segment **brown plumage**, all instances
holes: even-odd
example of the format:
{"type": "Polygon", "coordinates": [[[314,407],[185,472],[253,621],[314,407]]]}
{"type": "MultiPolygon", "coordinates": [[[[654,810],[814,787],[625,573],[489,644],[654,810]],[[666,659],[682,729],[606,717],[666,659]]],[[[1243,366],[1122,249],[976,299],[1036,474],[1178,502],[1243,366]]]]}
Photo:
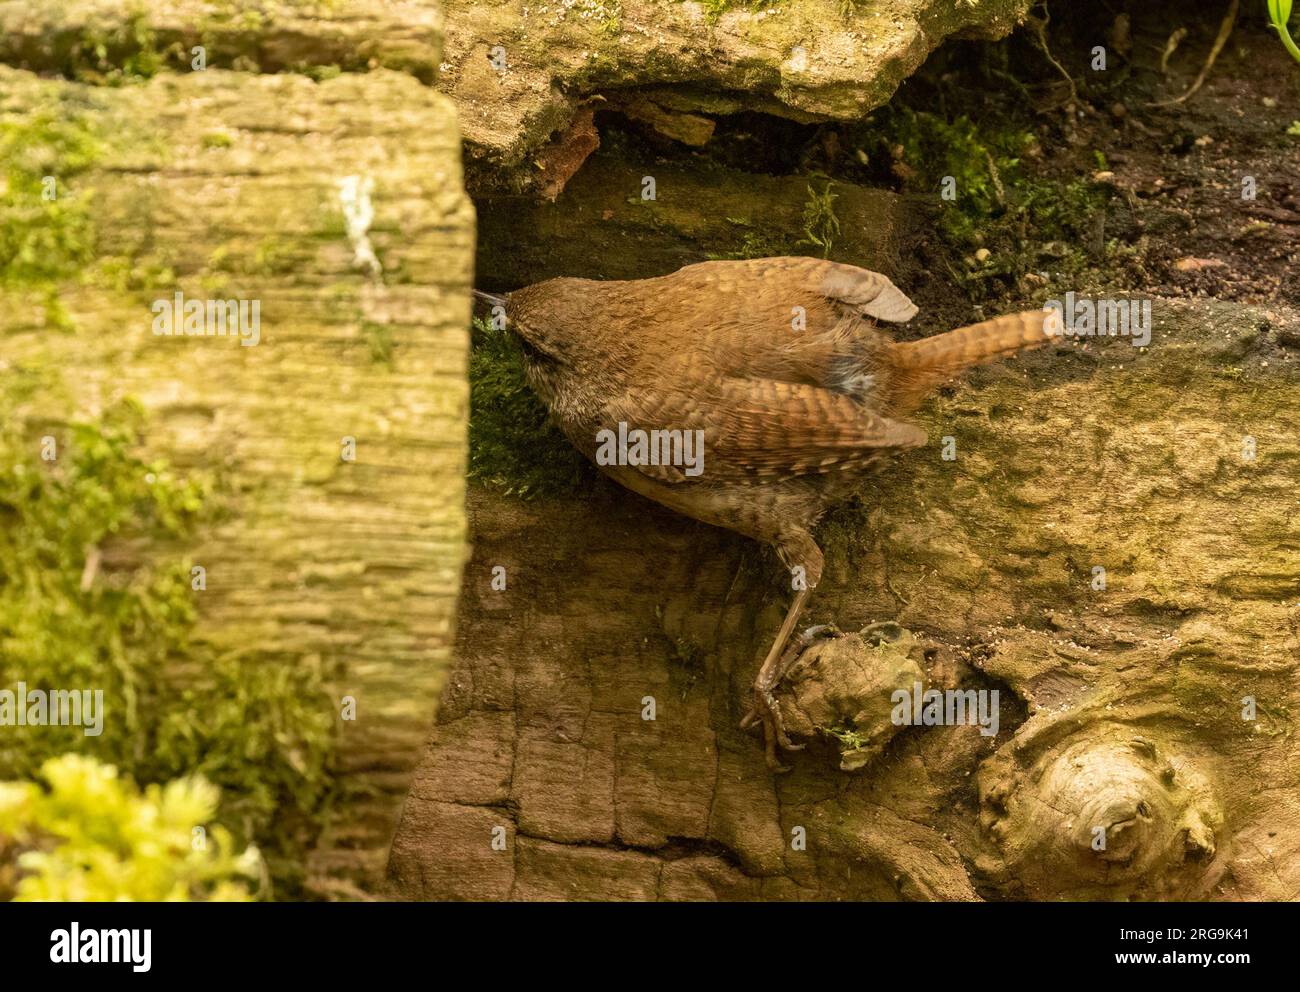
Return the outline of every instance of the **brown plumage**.
{"type": "Polygon", "coordinates": [[[821,578],[822,555],[810,532],[825,511],[860,488],[862,471],[885,455],[926,443],[924,431],[901,420],[935,388],[971,366],[1044,343],[1050,335],[1046,311],[1013,314],[911,343],[895,343],[877,327],[877,321],[907,322],[917,309],[885,276],[820,259],[791,257],[697,263],[666,276],[630,282],[555,278],[512,292],[505,300],[508,323],[523,340],[530,382],[574,446],[596,461],[602,431],[703,431],[703,459],[698,474],[680,464],[599,465],[621,485],[686,515],[770,543],[793,575],[794,600],[755,683],[753,708],[743,723],[763,722],[768,762],[776,768],[776,746],[789,747],[771,692],[798,652],[785,650],[809,594],[821,578]]]}

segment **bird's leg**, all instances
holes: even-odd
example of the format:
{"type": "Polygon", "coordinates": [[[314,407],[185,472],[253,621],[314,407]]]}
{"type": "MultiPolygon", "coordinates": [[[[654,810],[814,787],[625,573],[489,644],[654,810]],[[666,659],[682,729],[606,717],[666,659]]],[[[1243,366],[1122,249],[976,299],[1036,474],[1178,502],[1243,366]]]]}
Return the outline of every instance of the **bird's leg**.
{"type": "Polygon", "coordinates": [[[764,723],[766,756],[769,767],[774,771],[790,770],[776,762],[776,746],[789,750],[803,750],[805,745],[792,743],[785,731],[780,710],[773,693],[795,662],[818,639],[842,636],[836,627],[827,623],[808,628],[796,637],[790,639],[773,672],[765,674],[762,668],[754,686],[754,700],[749,711],[739,726],[744,730],[760,720],[764,723]]]}
{"type": "Polygon", "coordinates": [[[761,720],[764,731],[766,762],[772,771],[788,771],[777,760],[777,746],[787,750],[801,750],[805,746],[792,743],[784,728],[774,693],[776,687],[802,651],[824,628],[813,628],[790,644],[794,629],[805,608],[809,595],[819,579],[822,567],[822,556],[811,536],[804,532],[777,546],[784,561],[801,561],[802,580],[774,642],[759,670],[752,687],[753,701],[750,710],[741,722],[742,730],[761,720]]]}

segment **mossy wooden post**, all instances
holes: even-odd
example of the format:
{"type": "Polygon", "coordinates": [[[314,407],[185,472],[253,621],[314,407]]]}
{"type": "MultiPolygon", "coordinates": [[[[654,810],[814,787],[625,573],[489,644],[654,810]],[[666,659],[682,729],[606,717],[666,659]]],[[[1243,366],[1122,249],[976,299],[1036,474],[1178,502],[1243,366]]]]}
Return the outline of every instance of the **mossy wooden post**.
{"type": "MultiPolygon", "coordinates": [[[[89,207],[76,233],[92,240],[88,251],[69,247],[71,266],[42,285],[9,284],[0,316],[0,376],[41,376],[42,387],[19,401],[18,412],[35,446],[48,425],[90,419],[122,397],[135,397],[144,409],[143,446],[183,470],[210,470],[220,477],[223,515],[178,552],[206,568],[206,590],[197,594],[200,643],[271,666],[316,665],[326,674],[338,737],[337,766],[341,795],[308,863],[308,887],[319,894],[352,897],[380,893],[389,842],[447,663],[463,555],[469,301],[474,215],[462,188],[457,121],[450,100],[410,76],[382,69],[315,82],[299,74],[260,75],[219,70],[163,74],[124,88],[86,87],[0,66],[0,113],[5,121],[75,120],[93,136],[96,160],[71,177],[49,162],[61,196],[89,207]],[[260,300],[260,341],[249,347],[235,337],[157,336],[151,304],[179,293],[189,300],[260,300]],[[355,701],[355,720],[341,719],[345,696],[355,701]]],[[[118,556],[159,553],[154,547],[106,550],[106,570],[118,556]]]]}

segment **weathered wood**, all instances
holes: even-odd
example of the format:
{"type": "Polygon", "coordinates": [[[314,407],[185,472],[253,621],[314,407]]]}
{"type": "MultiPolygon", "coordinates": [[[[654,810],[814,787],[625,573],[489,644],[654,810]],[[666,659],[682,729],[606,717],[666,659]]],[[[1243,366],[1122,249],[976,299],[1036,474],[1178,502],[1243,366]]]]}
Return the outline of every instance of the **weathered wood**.
{"type": "Polygon", "coordinates": [[[921,411],[930,445],[890,463],[864,488],[862,508],[837,512],[820,529],[828,567],[805,622],[856,627],[890,619],[919,635],[927,685],[1000,690],[1000,728],[993,738],[973,726],[900,727],[860,772],[841,772],[840,745],[819,735],[780,778],[765,769],[760,742],[737,729],[757,665],[783,615],[787,595],[776,560],[741,538],[694,523],[602,481],[591,491],[528,504],[471,487],[472,557],[466,569],[455,666],[395,844],[390,871],[400,892],[419,898],[1096,898],[1289,899],[1300,887],[1298,748],[1286,716],[1300,706],[1296,600],[1300,565],[1295,464],[1300,457],[1300,355],[1286,345],[1300,315],[1217,303],[1156,301],[1153,343],[1142,352],[1123,339],[1079,339],[977,373],[921,411]],[[1087,848],[1097,800],[1123,863],[1103,861],[1087,848]],[[1058,762],[1080,760],[1090,771],[1084,798],[1061,786],[1058,762]],[[944,436],[956,439],[956,460],[942,459],[944,436]],[[1246,695],[1259,706],[1255,721],[1241,718],[1246,695]],[[490,585],[496,565],[509,577],[504,591],[490,585]],[[1106,589],[1093,589],[1095,565],[1106,568],[1106,589]],[[1257,439],[1257,457],[1243,458],[1244,436],[1257,439]],[[1128,832],[1116,818],[1128,810],[1140,826],[1128,832]],[[797,827],[807,832],[806,851],[791,846],[797,827]],[[504,828],[504,850],[490,846],[495,826],[504,828]],[[643,719],[646,696],[656,700],[656,719],[643,719]]]}
{"type": "Polygon", "coordinates": [[[176,68],[190,68],[194,46],[202,46],[207,66],[258,71],[311,70],[329,67],[352,69],[380,67],[407,72],[430,84],[436,78],[442,49],[441,6],[434,0],[401,0],[379,4],[363,0],[337,0],[308,4],[286,0],[232,0],[218,4],[201,0],[152,0],[136,3],[119,0],[62,0],[57,4],[17,0],[0,0],[0,61],[21,68],[43,71],[96,73],[100,68],[96,48],[103,46],[105,63],[119,68],[128,57],[144,53],[176,68]]]}
{"type": "Polygon", "coordinates": [[[30,295],[14,289],[0,318],[4,370],[46,369],[60,380],[19,407],[38,444],[40,424],[89,417],[121,397],[136,397],[145,408],[145,450],[185,469],[214,468],[227,483],[227,515],[184,552],[208,570],[197,637],[218,650],[285,665],[318,664],[330,674],[334,698],[355,697],[356,721],[338,721],[340,773],[346,795],[309,865],[317,891],[352,895],[377,892],[393,825],[445,671],[463,554],[467,335],[474,215],[462,188],[457,123],[450,100],[407,76],[383,70],[316,83],[300,75],[260,76],[212,69],[115,89],[85,87],[0,67],[0,113],[17,120],[46,106],[74,109],[103,143],[98,163],[62,183],[64,194],[94,203],[94,263],[56,287],[71,333],[44,326],[30,295]],[[164,337],[153,334],[151,304],[178,291],[190,299],[239,298],[261,301],[260,342],[248,348],[232,337],[164,337]],[[347,184],[369,194],[374,220],[350,230],[341,196],[347,184]],[[360,239],[367,239],[381,268],[377,273],[357,263],[360,239]],[[138,281],[121,287],[105,274],[116,261],[138,281]],[[341,458],[348,437],[355,439],[355,461],[341,458]]]}
{"type": "Polygon", "coordinates": [[[897,271],[904,243],[916,235],[920,213],[904,198],[890,192],[817,178],[756,175],[718,167],[703,172],[660,162],[637,164],[617,155],[598,152],[587,161],[554,203],[523,196],[486,196],[477,201],[480,225],[476,267],[478,281],[484,288],[507,290],[562,275],[607,279],[631,279],[662,275],[709,257],[756,257],[795,254],[823,255],[822,247],[807,239],[805,215],[813,200],[830,192],[837,229],[826,257],[884,271],[897,271]],[[642,199],[644,176],[655,179],[655,200],[642,199]]]}
{"type": "Polygon", "coordinates": [[[1010,32],[1029,7],[1023,0],[988,0],[974,5],[931,0],[863,0],[846,7],[837,0],[787,0],[771,5],[736,4],[711,10],[701,3],[654,0],[587,0],[550,4],[519,0],[448,0],[446,48],[439,85],[455,99],[464,123],[471,190],[519,192],[534,188],[539,177],[534,157],[556,132],[566,128],[584,97],[635,88],[662,107],[708,114],[752,110],[799,120],[858,120],[886,100],[947,36],[1001,38],[1010,32]]]}

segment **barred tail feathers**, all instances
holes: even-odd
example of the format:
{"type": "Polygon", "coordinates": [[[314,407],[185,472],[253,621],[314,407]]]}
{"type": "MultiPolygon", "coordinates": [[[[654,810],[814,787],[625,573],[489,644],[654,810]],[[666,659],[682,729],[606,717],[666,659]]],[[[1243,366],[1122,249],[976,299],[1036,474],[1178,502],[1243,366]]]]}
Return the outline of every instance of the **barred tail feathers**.
{"type": "Polygon", "coordinates": [[[892,346],[895,375],[892,403],[894,415],[912,411],[936,388],[974,366],[1010,356],[1024,350],[1041,346],[1060,333],[1060,312],[1051,309],[1006,315],[913,342],[897,343],[892,346]]]}

